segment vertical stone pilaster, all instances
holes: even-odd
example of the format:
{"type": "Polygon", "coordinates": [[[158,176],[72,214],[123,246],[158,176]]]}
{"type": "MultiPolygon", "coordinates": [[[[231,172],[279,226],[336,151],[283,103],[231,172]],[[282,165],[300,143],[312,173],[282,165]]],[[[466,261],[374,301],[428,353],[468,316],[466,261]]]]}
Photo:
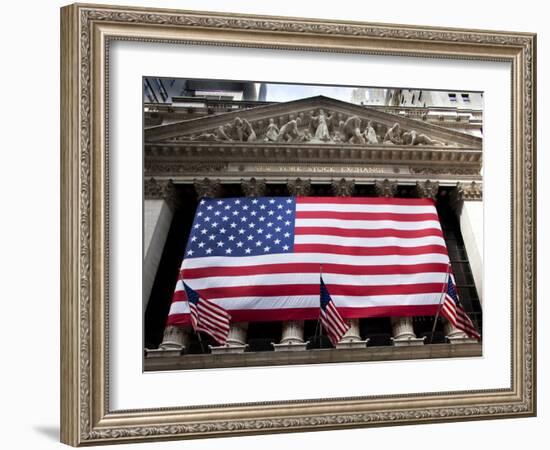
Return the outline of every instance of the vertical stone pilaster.
{"type": "Polygon", "coordinates": [[[176,188],[171,180],[163,181],[156,180],[155,178],[145,179],[144,186],[144,209],[143,213],[144,217],[143,250],[143,272],[142,291],[143,313],[148,304],[152,288],[173,218],[174,213],[179,204],[176,188]]]}
{"type": "Polygon", "coordinates": [[[483,305],[483,244],[484,240],[483,223],[483,188],[481,183],[473,181],[470,183],[457,183],[456,188],[450,193],[450,203],[455,212],[460,225],[461,232],[463,239],[479,299],[483,305]]]}

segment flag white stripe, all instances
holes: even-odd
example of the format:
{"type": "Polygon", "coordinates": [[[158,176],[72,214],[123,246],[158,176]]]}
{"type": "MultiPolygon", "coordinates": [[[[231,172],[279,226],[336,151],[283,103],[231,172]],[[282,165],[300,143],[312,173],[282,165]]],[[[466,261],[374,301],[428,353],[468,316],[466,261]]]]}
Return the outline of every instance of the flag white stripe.
{"type": "Polygon", "coordinates": [[[295,218],[295,227],[330,227],[348,229],[385,229],[408,230],[441,229],[439,221],[435,220],[413,221],[408,222],[389,220],[357,220],[313,218],[295,218]]]}
{"type": "Polygon", "coordinates": [[[394,255],[372,256],[361,256],[329,254],[325,253],[282,253],[276,254],[244,257],[240,258],[221,256],[210,257],[192,258],[185,259],[182,264],[182,269],[186,269],[208,267],[240,267],[246,265],[258,265],[284,263],[303,263],[312,262],[320,264],[326,264],[330,263],[363,266],[404,265],[413,265],[429,263],[437,263],[448,264],[449,258],[447,254],[433,253],[429,253],[417,255],[394,255]]]}
{"type": "MultiPolygon", "coordinates": [[[[265,297],[246,297],[224,298],[214,299],[209,301],[217,304],[230,312],[231,310],[248,309],[274,309],[297,308],[319,308],[319,295],[305,296],[265,297]]],[[[405,306],[424,305],[438,305],[441,297],[441,293],[433,293],[429,294],[394,295],[378,296],[340,296],[330,295],[337,308],[338,307],[360,308],[371,307],[405,306]]],[[[189,312],[187,301],[176,301],[171,304],[170,314],[184,314],[189,312]]]]}

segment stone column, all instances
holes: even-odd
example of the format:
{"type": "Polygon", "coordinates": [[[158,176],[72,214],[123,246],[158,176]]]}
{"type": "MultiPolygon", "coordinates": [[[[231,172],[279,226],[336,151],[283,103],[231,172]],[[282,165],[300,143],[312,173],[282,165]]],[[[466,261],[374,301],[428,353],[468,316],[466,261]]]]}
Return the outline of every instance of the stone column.
{"type": "Polygon", "coordinates": [[[464,332],[455,327],[452,323],[445,318],[444,321],[444,332],[446,337],[451,344],[474,343],[479,342],[475,339],[470,337],[464,332]]]}
{"type": "Polygon", "coordinates": [[[458,218],[463,239],[479,299],[483,306],[483,238],[483,198],[482,186],[480,183],[472,182],[470,183],[457,183],[456,189],[451,192],[451,204],[458,218]]]}
{"type": "MultiPolygon", "coordinates": [[[[307,345],[310,342],[304,342],[304,321],[288,321],[282,323],[282,335],[280,343],[271,343],[275,351],[290,351],[305,350],[307,345]]],[[[287,180],[287,188],[291,196],[306,196],[311,194],[311,181],[298,178],[293,180],[287,180]]]]}
{"type": "Polygon", "coordinates": [[[145,180],[144,187],[144,212],[143,271],[142,293],[144,313],[148,304],[152,288],[157,272],[173,217],[178,204],[176,190],[174,185],[171,180],[165,181],[159,181],[153,178],[145,180]]]}
{"type": "Polygon", "coordinates": [[[413,322],[411,317],[391,317],[392,331],[393,335],[392,339],[394,346],[416,346],[424,344],[425,337],[421,338],[417,338],[414,332],[413,326],[413,322]]]}
{"type": "MultiPolygon", "coordinates": [[[[423,345],[425,338],[417,338],[414,332],[413,321],[412,317],[392,317],[391,320],[393,337],[392,338],[394,346],[408,346],[423,345]]],[[[428,180],[425,184],[417,182],[416,189],[418,197],[425,198],[436,198],[438,187],[438,183],[432,183],[428,180]]],[[[394,184],[389,183],[388,180],[385,180],[378,185],[374,185],[379,195],[386,197],[393,197],[397,191],[397,182],[394,184]]]]}
{"type": "Polygon", "coordinates": [[[261,180],[257,179],[253,177],[249,180],[241,179],[241,188],[243,192],[246,197],[260,197],[265,195],[266,183],[265,179],[261,180]]]}
{"type": "Polygon", "coordinates": [[[271,343],[275,351],[305,351],[309,341],[305,342],[303,338],[304,332],[304,321],[285,321],[282,326],[282,335],[280,343],[271,343]]]}
{"type": "Polygon", "coordinates": [[[243,353],[248,348],[247,339],[248,322],[241,322],[239,323],[231,323],[228,337],[227,342],[224,346],[210,346],[212,354],[233,353],[243,353]]]}
{"type": "Polygon", "coordinates": [[[150,358],[153,357],[163,357],[178,356],[183,353],[188,349],[190,339],[188,329],[186,328],[174,326],[167,326],[164,331],[163,340],[158,349],[146,349],[146,356],[150,358]]]}
{"type": "MultiPolygon", "coordinates": [[[[362,340],[360,334],[360,326],[359,319],[349,319],[350,328],[342,338],[336,345],[336,348],[349,348],[366,347],[368,340],[362,340]]],[[[333,180],[331,184],[332,192],[334,196],[347,197],[352,197],[356,181],[343,179],[337,180],[333,180]]]]}

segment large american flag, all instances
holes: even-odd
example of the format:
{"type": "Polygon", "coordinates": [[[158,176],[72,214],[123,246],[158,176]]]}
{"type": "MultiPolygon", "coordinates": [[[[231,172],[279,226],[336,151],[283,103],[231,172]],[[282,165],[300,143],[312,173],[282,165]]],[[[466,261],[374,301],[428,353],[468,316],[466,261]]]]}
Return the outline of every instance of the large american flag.
{"type": "Polygon", "coordinates": [[[323,265],[323,277],[336,307],[343,318],[435,315],[439,307],[445,283],[449,259],[434,202],[430,199],[343,197],[260,197],[252,198],[201,199],[196,211],[168,319],[168,325],[185,325],[190,323],[189,306],[182,279],[203,298],[222,307],[232,315],[232,322],[315,320],[319,317],[319,266],[323,265]]]}
{"type": "Polygon", "coordinates": [[[479,340],[480,336],[471,320],[467,315],[464,310],[459,299],[455,284],[453,275],[449,274],[443,302],[441,310],[443,316],[447,318],[451,323],[454,326],[458,329],[465,332],[469,336],[479,340]]]}

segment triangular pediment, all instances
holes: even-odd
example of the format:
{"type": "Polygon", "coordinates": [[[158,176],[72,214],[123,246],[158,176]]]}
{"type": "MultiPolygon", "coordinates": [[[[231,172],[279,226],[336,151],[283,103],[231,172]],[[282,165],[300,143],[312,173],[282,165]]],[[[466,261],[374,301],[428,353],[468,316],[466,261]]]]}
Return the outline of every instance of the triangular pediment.
{"type": "Polygon", "coordinates": [[[260,106],[153,127],[145,131],[145,143],[223,142],[248,144],[259,143],[287,143],[370,145],[390,145],[449,147],[463,147],[481,149],[482,140],[474,136],[421,121],[385,112],[377,109],[354,104],[323,96],[317,96],[298,100],[260,106]]]}

